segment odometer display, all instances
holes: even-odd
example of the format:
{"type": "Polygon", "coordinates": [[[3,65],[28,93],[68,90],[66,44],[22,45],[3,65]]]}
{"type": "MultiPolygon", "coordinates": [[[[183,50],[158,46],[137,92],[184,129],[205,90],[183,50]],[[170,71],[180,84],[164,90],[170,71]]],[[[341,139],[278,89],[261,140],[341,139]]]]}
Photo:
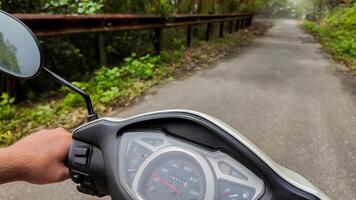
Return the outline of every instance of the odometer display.
{"type": "Polygon", "coordinates": [[[166,154],[165,154],[158,157],[151,162],[144,171],[139,183],[139,192],[141,197],[145,200],[156,200],[160,199],[175,200],[204,200],[206,193],[206,181],[203,169],[195,159],[183,153],[175,152],[171,152],[166,154]]]}

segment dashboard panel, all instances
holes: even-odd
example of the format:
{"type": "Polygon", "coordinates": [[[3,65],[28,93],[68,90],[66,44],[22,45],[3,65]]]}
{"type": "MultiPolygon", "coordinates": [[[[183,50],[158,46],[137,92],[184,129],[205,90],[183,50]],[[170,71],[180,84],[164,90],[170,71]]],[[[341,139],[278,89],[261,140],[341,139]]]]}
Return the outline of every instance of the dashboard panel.
{"type": "Polygon", "coordinates": [[[192,111],[180,110],[168,110],[148,113],[124,119],[103,118],[84,125],[73,131],[73,141],[68,156],[68,165],[72,179],[77,185],[78,190],[83,193],[101,197],[109,195],[115,200],[125,199],[129,200],[172,199],[204,199],[239,200],[248,199],[271,200],[330,200],[325,194],[300,175],[279,165],[272,160],[262,151],[240,133],[222,122],[208,115],[192,111]]]}
{"type": "Polygon", "coordinates": [[[142,132],[126,132],[121,136],[119,155],[119,174],[120,180],[126,190],[134,199],[147,200],[167,199],[180,200],[255,200],[260,198],[263,194],[265,190],[265,185],[262,179],[248,169],[243,165],[228,155],[220,151],[213,152],[203,148],[178,139],[166,136],[163,132],[158,131],[142,132]]]}

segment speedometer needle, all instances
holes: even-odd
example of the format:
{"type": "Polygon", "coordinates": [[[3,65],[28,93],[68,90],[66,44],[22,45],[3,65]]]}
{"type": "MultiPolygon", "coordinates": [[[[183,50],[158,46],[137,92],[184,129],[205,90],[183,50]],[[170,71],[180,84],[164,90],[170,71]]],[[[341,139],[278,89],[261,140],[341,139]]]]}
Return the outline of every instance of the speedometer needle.
{"type": "Polygon", "coordinates": [[[182,193],[177,187],[168,181],[162,178],[156,174],[153,174],[154,178],[156,179],[162,184],[167,187],[178,195],[181,195],[182,193]]]}
{"type": "Polygon", "coordinates": [[[227,196],[231,194],[231,192],[224,192],[226,193],[222,193],[218,195],[220,197],[227,196]]]}

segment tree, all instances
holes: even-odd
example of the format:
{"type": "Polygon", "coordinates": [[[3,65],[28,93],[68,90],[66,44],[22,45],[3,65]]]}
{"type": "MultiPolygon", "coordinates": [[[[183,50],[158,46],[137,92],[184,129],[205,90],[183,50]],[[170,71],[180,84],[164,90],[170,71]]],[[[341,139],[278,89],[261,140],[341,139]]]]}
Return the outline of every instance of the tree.
{"type": "Polygon", "coordinates": [[[20,69],[17,60],[16,54],[17,50],[16,47],[7,41],[5,39],[2,33],[0,31],[0,66],[10,71],[15,72],[20,72],[20,69]]]}

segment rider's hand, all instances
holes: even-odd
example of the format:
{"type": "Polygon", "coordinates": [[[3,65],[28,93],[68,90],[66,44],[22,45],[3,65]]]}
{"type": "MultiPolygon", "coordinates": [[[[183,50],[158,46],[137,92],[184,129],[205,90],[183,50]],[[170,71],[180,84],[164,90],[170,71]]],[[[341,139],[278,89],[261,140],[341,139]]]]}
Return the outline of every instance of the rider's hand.
{"type": "Polygon", "coordinates": [[[59,182],[69,178],[69,171],[65,164],[71,142],[71,134],[61,128],[51,130],[43,130],[26,137],[13,145],[4,150],[8,156],[13,159],[7,162],[11,162],[14,169],[14,174],[16,174],[12,181],[24,181],[37,184],[45,184],[59,182]]]}

